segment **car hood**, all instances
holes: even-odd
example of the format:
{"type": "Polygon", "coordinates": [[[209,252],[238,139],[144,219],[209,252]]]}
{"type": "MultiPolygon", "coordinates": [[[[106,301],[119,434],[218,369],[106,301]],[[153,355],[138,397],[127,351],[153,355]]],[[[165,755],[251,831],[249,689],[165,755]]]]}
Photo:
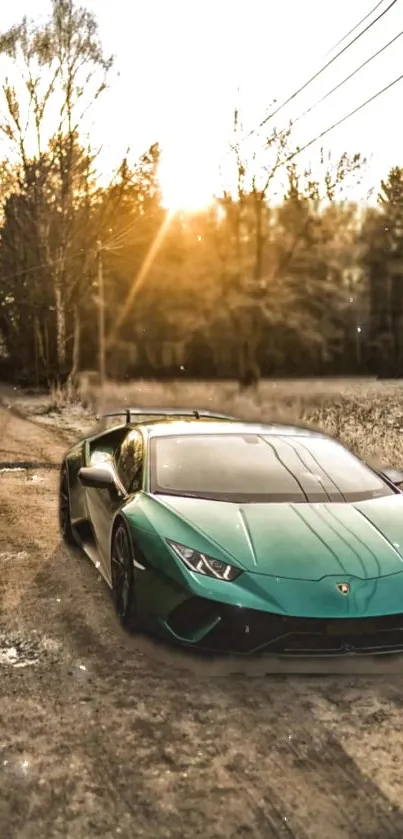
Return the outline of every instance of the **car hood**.
{"type": "Polygon", "coordinates": [[[152,509],[147,504],[149,521],[166,538],[178,541],[196,549],[207,551],[206,543],[211,544],[211,555],[218,557],[223,556],[246,570],[273,577],[317,581],[328,575],[353,576],[363,579],[381,578],[403,571],[403,494],[350,504],[346,503],[296,504],[291,503],[239,504],[164,495],[149,497],[152,509]]]}

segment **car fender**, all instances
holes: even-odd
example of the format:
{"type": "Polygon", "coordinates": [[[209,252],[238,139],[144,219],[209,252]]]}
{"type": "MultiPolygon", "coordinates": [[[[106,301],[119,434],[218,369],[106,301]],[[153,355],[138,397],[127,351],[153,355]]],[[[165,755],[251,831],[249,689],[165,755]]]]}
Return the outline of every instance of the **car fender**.
{"type": "Polygon", "coordinates": [[[147,566],[138,560],[143,558],[138,546],[133,537],[133,529],[130,525],[129,521],[122,510],[118,510],[114,516],[111,524],[110,539],[110,560],[112,555],[112,549],[114,534],[116,529],[121,521],[126,526],[131,542],[133,554],[133,565],[137,570],[144,571],[147,566]]]}

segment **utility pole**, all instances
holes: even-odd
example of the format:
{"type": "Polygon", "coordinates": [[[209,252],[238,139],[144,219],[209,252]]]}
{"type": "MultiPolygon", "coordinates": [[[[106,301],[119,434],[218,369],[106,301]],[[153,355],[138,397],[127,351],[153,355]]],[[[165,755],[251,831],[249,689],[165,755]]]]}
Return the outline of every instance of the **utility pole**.
{"type": "Polygon", "coordinates": [[[98,294],[98,335],[99,365],[98,363],[101,407],[103,410],[104,397],[105,375],[105,308],[104,285],[103,273],[102,252],[102,245],[100,239],[97,242],[97,272],[98,294]]]}

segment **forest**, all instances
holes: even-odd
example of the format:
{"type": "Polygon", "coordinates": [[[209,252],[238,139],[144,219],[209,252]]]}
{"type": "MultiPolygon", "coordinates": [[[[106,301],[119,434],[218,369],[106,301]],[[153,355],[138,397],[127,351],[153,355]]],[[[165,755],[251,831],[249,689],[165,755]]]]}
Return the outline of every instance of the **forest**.
{"type": "Polygon", "coordinates": [[[233,188],[223,188],[202,212],[184,213],[165,209],[159,182],[160,146],[158,139],[134,163],[129,154],[118,163],[109,183],[101,183],[97,150],[80,131],[82,117],[106,91],[113,60],[104,54],[94,16],[68,0],[53,0],[49,20],[39,24],[25,19],[0,36],[0,54],[11,70],[1,85],[0,128],[6,153],[0,165],[0,378],[22,384],[43,385],[71,378],[81,370],[104,368],[107,377],[117,380],[138,377],[167,378],[238,379],[251,369],[256,377],[284,376],[371,375],[394,377],[403,376],[403,168],[397,163],[373,189],[375,201],[356,204],[349,194],[368,164],[358,149],[348,150],[336,161],[321,147],[315,173],[301,167],[291,125],[270,129],[257,156],[244,155],[242,115],[235,110],[229,148],[233,177],[233,188]]]}

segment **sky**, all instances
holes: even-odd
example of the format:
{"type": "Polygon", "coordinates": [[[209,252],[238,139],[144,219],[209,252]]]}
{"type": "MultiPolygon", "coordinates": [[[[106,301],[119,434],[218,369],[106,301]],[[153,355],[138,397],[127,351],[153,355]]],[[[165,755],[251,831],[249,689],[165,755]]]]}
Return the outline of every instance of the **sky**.
{"type": "MultiPolygon", "coordinates": [[[[375,0],[339,0],[335,3],[318,0],[152,0],[88,0],[82,3],[96,14],[105,51],[116,55],[110,89],[92,114],[90,130],[95,142],[103,145],[98,164],[104,177],[108,177],[129,145],[136,157],[157,140],[163,148],[162,180],[167,204],[203,204],[219,187],[221,169],[225,177],[231,158],[228,151],[234,107],[239,106],[245,135],[267,116],[274,98],[280,105],[359,32],[355,32],[325,59],[326,54],[375,4],[375,0]]],[[[348,198],[364,202],[372,185],[377,193],[380,181],[393,165],[403,165],[403,80],[299,157],[301,168],[311,164],[317,172],[321,142],[334,161],[345,151],[362,153],[370,159],[362,183],[351,188],[348,198]]],[[[292,144],[300,147],[403,73],[403,36],[341,88],[294,125],[292,144]]],[[[302,114],[371,55],[403,30],[403,0],[398,0],[390,11],[273,119],[267,121],[267,134],[275,127],[280,130],[302,114]]],[[[19,21],[24,14],[39,19],[49,11],[49,0],[13,0],[13,4],[0,4],[0,32],[19,21]]],[[[260,152],[265,136],[263,131],[244,143],[245,153],[260,152]]],[[[388,6],[392,0],[385,0],[361,29],[388,6]]]]}

